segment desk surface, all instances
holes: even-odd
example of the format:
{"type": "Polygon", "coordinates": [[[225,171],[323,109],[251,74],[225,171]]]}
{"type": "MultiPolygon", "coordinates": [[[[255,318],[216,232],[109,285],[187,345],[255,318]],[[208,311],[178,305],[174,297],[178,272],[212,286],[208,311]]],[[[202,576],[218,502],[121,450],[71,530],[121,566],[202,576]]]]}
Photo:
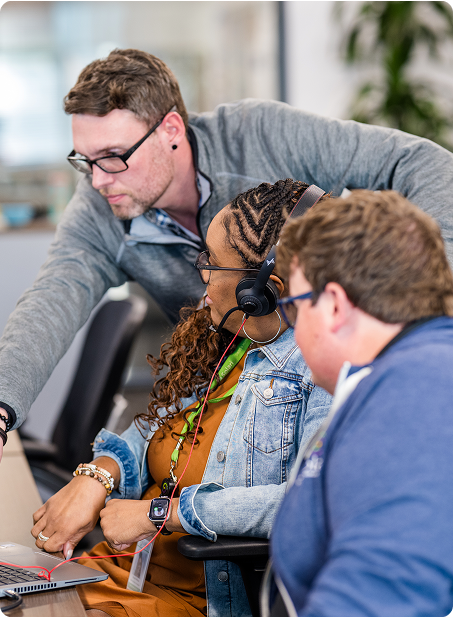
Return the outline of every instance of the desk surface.
{"type": "MultiPolygon", "coordinates": [[[[12,541],[35,548],[35,543],[30,531],[33,524],[32,516],[42,503],[27,461],[24,455],[18,434],[14,431],[8,434],[8,441],[5,447],[2,460],[0,464],[0,488],[2,496],[0,502],[0,542],[12,541]]],[[[24,602],[21,606],[7,613],[13,617],[49,617],[49,615],[64,615],[64,617],[87,617],[75,588],[73,588],[48,592],[41,592],[23,595],[24,602]]],[[[2,599],[0,604],[7,604],[2,599]]]]}

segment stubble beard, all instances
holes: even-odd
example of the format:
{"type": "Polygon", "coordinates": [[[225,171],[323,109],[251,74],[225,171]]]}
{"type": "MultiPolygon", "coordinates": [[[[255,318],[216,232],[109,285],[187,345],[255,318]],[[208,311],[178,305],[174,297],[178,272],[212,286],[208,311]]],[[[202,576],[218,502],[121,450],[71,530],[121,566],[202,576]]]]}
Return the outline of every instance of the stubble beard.
{"type": "MultiPolygon", "coordinates": [[[[109,203],[112,211],[116,218],[120,220],[127,220],[139,217],[156,207],[156,204],[161,198],[167,190],[171,183],[171,177],[163,177],[161,183],[160,187],[151,186],[140,189],[144,198],[130,192],[121,189],[117,191],[125,195],[128,201],[126,204],[121,204],[109,203]]],[[[109,191],[100,189],[100,192],[106,199],[109,194],[109,191]]]]}
{"type": "MultiPolygon", "coordinates": [[[[147,199],[141,199],[128,192],[121,191],[131,200],[126,204],[121,204],[109,203],[112,211],[116,218],[120,220],[127,220],[136,218],[148,212],[155,207],[156,202],[158,201],[165,192],[167,188],[167,186],[157,194],[147,199]]],[[[101,194],[107,199],[109,192],[100,190],[101,194]]]]}
{"type": "Polygon", "coordinates": [[[139,201],[129,196],[132,200],[132,204],[127,206],[118,204],[109,204],[114,215],[120,220],[127,220],[136,218],[146,213],[152,209],[153,205],[143,201],[139,201]]]}

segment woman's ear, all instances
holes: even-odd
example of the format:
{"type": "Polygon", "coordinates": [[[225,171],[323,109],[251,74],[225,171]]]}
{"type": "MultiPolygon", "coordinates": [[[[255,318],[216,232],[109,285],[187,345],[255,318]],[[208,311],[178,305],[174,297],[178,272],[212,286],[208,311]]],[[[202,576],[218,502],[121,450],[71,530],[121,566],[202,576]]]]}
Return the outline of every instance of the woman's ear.
{"type": "Polygon", "coordinates": [[[280,297],[282,297],[285,287],[285,286],[282,280],[276,275],[272,274],[270,277],[270,281],[271,279],[275,284],[278,290],[280,297]]]}

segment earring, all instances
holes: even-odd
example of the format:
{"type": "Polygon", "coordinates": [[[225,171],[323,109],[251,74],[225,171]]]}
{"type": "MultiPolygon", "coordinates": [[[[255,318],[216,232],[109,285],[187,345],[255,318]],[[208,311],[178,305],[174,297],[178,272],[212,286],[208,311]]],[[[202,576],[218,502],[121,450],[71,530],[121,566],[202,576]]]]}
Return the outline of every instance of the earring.
{"type": "Polygon", "coordinates": [[[244,325],[242,329],[247,338],[249,339],[253,342],[260,344],[265,344],[269,343],[273,341],[279,336],[282,326],[282,321],[279,313],[276,308],[274,312],[278,315],[279,321],[279,328],[276,334],[270,339],[266,341],[258,341],[252,338],[247,334],[245,330],[245,326],[244,325]]]}
{"type": "Polygon", "coordinates": [[[175,144],[173,144],[172,147],[173,150],[176,150],[178,146],[175,144]]]}

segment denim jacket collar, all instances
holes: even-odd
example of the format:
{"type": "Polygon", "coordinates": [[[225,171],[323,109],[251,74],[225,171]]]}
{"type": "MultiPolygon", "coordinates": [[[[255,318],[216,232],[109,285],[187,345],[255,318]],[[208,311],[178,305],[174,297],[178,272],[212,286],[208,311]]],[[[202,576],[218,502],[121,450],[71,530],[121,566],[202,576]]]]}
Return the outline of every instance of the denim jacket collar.
{"type": "Polygon", "coordinates": [[[272,343],[258,347],[249,351],[248,354],[251,358],[253,354],[257,354],[262,352],[277,369],[282,370],[292,355],[297,349],[297,345],[294,338],[294,333],[292,328],[289,328],[272,343]]]}

